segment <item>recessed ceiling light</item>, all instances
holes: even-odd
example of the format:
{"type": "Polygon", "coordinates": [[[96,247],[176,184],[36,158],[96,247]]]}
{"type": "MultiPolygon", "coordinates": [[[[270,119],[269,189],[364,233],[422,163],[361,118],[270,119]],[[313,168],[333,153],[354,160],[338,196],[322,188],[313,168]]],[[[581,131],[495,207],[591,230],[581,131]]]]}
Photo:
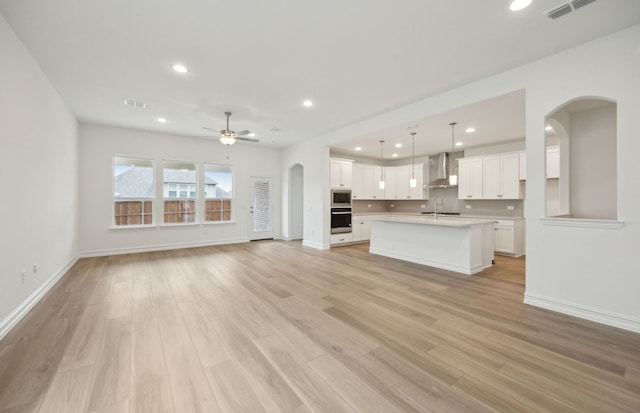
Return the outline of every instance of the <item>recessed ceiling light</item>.
{"type": "Polygon", "coordinates": [[[400,143],[396,143],[395,146],[397,148],[401,148],[403,145],[400,143]]]}
{"type": "Polygon", "coordinates": [[[137,101],[130,99],[125,99],[124,101],[125,105],[131,106],[133,107],[142,108],[142,109],[146,108],[146,104],[142,102],[137,101]]]}
{"type": "Polygon", "coordinates": [[[188,70],[184,65],[180,64],[174,64],[172,67],[172,68],[175,72],[183,74],[188,72],[188,70]]]}
{"type": "Polygon", "coordinates": [[[548,124],[545,128],[546,131],[553,131],[553,128],[549,125],[548,124]]]}
{"type": "Polygon", "coordinates": [[[473,127],[470,127],[466,129],[465,132],[468,133],[472,133],[476,131],[477,130],[473,127]]]}
{"type": "Polygon", "coordinates": [[[527,7],[531,4],[532,0],[513,0],[510,5],[510,10],[515,11],[521,10],[527,7]]]}
{"type": "Polygon", "coordinates": [[[157,117],[157,121],[160,123],[167,123],[167,119],[163,117],[159,117],[158,119],[157,117]]]}
{"type": "Polygon", "coordinates": [[[308,107],[309,107],[313,106],[313,102],[312,101],[307,99],[303,101],[303,106],[308,107]]]}
{"type": "Polygon", "coordinates": [[[358,146],[359,147],[355,147],[356,152],[357,151],[361,151],[362,149],[362,147],[358,146]]]}
{"type": "Polygon", "coordinates": [[[248,137],[255,137],[255,133],[253,132],[249,132],[251,133],[247,134],[248,137]]]}
{"type": "Polygon", "coordinates": [[[398,154],[397,153],[393,153],[392,156],[393,157],[398,157],[398,154]]]}
{"type": "Polygon", "coordinates": [[[463,142],[456,142],[455,146],[462,146],[463,144],[463,142]]]}

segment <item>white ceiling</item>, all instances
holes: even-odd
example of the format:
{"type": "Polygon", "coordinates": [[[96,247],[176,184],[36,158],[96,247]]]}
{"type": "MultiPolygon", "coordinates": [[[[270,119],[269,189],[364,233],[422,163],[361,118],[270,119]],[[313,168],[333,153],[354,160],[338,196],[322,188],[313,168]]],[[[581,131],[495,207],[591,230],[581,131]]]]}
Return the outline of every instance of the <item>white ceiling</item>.
{"type": "MultiPolygon", "coordinates": [[[[519,12],[510,12],[507,0],[482,1],[474,0],[437,1],[323,0],[222,1],[208,0],[113,0],[105,1],[67,0],[0,0],[0,11],[80,121],[165,132],[189,136],[207,135],[202,126],[224,129],[224,111],[232,110],[231,129],[252,129],[263,144],[279,147],[286,146],[376,115],[463,84],[529,62],[640,22],[640,0],[601,0],[551,22],[543,13],[563,2],[556,0],[535,0],[529,8],[519,12]],[[170,67],[179,61],[190,69],[186,75],[175,74],[170,67]],[[146,110],[123,105],[124,98],[145,102],[146,110]],[[308,97],[316,103],[312,108],[303,108],[301,102],[308,97]],[[168,119],[165,125],[155,121],[159,115],[168,119]]],[[[461,133],[466,119],[437,118],[438,131],[421,130],[429,121],[419,119],[421,140],[444,134],[450,121],[459,121],[461,133]]],[[[478,129],[478,134],[463,140],[480,139],[483,118],[468,116],[478,129]]]]}
{"type": "Polygon", "coordinates": [[[525,91],[521,90],[462,107],[423,119],[418,119],[411,123],[394,127],[351,139],[331,147],[332,153],[338,155],[380,159],[381,155],[381,147],[380,140],[384,140],[382,155],[385,160],[408,158],[412,156],[412,141],[410,133],[415,132],[415,156],[452,151],[452,131],[455,143],[460,142],[463,146],[455,146],[455,152],[466,148],[491,145],[512,141],[523,140],[525,136],[525,91]],[[475,128],[475,132],[467,133],[466,128],[475,128]],[[449,125],[456,121],[455,130],[449,125]],[[354,148],[361,147],[359,151],[354,148]],[[401,144],[400,148],[395,146],[401,144]]]}

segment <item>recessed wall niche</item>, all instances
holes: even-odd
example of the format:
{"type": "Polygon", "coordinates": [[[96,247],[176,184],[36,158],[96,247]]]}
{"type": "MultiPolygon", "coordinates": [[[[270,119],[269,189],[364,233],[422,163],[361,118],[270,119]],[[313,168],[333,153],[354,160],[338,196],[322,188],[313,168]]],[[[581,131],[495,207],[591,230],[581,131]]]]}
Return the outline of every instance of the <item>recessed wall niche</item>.
{"type": "Polygon", "coordinates": [[[569,101],[551,113],[546,118],[546,217],[612,220],[617,220],[617,102],[607,99],[586,97],[569,101]]]}

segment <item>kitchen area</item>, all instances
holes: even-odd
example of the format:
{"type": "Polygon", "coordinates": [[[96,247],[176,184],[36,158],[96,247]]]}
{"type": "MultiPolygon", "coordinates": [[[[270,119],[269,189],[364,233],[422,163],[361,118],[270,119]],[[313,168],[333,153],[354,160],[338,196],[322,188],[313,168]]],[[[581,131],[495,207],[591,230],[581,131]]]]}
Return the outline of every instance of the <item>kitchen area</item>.
{"type": "MultiPolygon", "coordinates": [[[[526,162],[524,137],[516,137],[520,132],[517,125],[507,131],[509,139],[496,139],[471,145],[469,140],[475,131],[470,122],[440,122],[448,127],[446,135],[442,127],[440,134],[445,136],[438,152],[426,154],[421,148],[416,156],[415,145],[424,128],[422,123],[406,127],[401,131],[408,139],[389,137],[377,141],[377,154],[362,155],[362,144],[356,141],[350,154],[345,147],[332,150],[330,162],[331,222],[330,248],[369,242],[370,253],[386,256],[467,274],[474,274],[492,265],[495,253],[516,258],[525,254],[525,219],[524,202],[526,190],[526,162]],[[456,126],[464,128],[465,137],[456,139],[456,126]],[[384,156],[385,145],[392,153],[384,156]],[[400,158],[404,146],[404,158],[400,158]]],[[[493,119],[486,109],[487,104],[497,113],[501,109],[516,111],[518,105],[513,105],[522,98],[516,93],[452,113],[443,114],[442,118],[472,119],[471,113],[481,112],[489,122],[493,119]]],[[[553,161],[557,148],[551,148],[549,179],[558,179],[553,174],[553,161]]]]}

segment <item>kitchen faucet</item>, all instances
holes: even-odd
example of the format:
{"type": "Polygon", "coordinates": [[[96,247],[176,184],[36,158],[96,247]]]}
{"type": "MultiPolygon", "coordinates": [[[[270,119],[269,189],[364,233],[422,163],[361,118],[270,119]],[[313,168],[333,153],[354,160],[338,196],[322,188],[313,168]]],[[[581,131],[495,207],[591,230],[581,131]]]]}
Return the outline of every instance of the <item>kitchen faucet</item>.
{"type": "Polygon", "coordinates": [[[438,194],[435,195],[434,214],[434,219],[437,220],[438,205],[442,207],[442,211],[440,212],[444,212],[445,207],[444,205],[444,201],[442,195],[438,193],[438,194]],[[437,201],[439,200],[440,202],[437,201]]]}

